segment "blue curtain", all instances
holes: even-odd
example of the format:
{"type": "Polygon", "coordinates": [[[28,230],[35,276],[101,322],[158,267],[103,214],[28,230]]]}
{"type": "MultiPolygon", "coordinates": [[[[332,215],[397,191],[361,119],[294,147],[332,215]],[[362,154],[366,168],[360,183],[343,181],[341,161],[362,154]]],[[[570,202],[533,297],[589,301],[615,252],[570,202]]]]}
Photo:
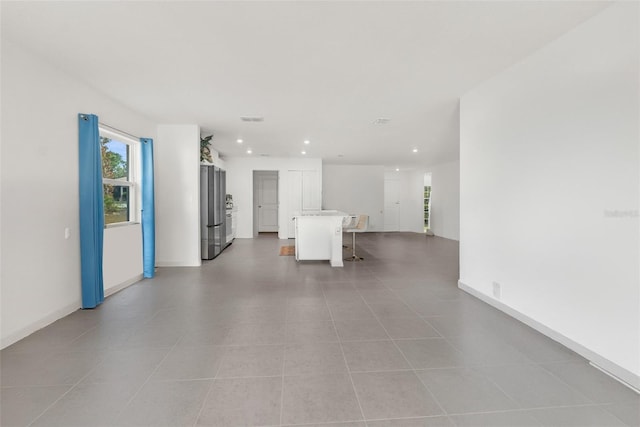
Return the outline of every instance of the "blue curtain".
{"type": "Polygon", "coordinates": [[[141,170],[142,212],[141,218],[143,238],[143,275],[146,279],[154,277],[155,261],[155,222],[154,199],[154,178],[153,155],[153,140],[149,138],[141,138],[141,170]]]}
{"type": "Polygon", "coordinates": [[[82,309],[94,308],[104,300],[103,260],[104,215],[101,151],[98,124],[98,117],[90,114],[79,114],[79,206],[80,228],[81,274],[82,309]]]}

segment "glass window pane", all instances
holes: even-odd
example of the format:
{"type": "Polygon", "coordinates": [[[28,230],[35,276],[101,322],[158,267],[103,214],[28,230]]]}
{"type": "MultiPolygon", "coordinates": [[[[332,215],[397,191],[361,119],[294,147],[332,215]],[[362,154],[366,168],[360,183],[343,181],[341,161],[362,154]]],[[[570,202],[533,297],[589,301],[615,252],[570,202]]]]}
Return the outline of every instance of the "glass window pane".
{"type": "Polygon", "coordinates": [[[109,224],[129,221],[130,201],[130,187],[126,186],[110,185],[104,185],[104,200],[105,224],[109,224]]]}
{"type": "Polygon", "coordinates": [[[103,172],[103,178],[130,180],[129,179],[129,145],[111,138],[100,136],[103,172]]]}

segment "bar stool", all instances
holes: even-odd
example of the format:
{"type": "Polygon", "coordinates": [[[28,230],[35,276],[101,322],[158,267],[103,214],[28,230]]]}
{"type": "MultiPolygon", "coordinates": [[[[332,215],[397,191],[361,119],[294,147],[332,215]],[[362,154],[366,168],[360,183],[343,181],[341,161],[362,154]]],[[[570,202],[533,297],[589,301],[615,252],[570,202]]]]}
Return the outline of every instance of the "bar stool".
{"type": "Polygon", "coordinates": [[[349,217],[349,219],[343,223],[343,231],[352,233],[352,257],[343,259],[346,261],[360,261],[365,259],[356,255],[356,233],[361,233],[366,231],[368,227],[369,217],[368,215],[354,215],[349,217]]]}

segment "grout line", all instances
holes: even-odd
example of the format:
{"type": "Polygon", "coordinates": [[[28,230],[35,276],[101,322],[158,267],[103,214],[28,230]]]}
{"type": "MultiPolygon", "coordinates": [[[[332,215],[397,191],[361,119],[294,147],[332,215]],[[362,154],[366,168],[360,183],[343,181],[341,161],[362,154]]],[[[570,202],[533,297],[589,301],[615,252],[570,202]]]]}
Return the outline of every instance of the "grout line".
{"type": "Polygon", "coordinates": [[[337,329],[333,315],[329,306],[323,286],[320,287],[322,291],[326,306],[329,311],[336,336],[338,337],[339,343],[340,348],[347,371],[360,411],[362,419],[365,423],[365,427],[368,426],[362,405],[355,385],[351,371],[349,367],[342,343],[340,340],[340,336],[338,333],[337,329]]]}
{"type": "MultiPolygon", "coordinates": [[[[280,414],[280,418],[279,423],[281,427],[283,424],[283,420],[284,398],[284,392],[285,382],[284,384],[285,376],[286,357],[287,349],[287,344],[283,345],[283,357],[281,373],[282,378],[281,383],[281,391],[280,414]]],[[[286,335],[286,330],[285,333],[286,335]]]]}
{"type": "MultiPolygon", "coordinates": [[[[69,389],[61,395],[61,396],[48,406],[36,417],[26,426],[30,427],[39,419],[50,409],[55,405],[67,395],[75,388],[86,378],[92,373],[93,373],[96,368],[102,361],[101,359],[93,369],[89,370],[89,372],[79,379],[75,384],[71,385],[69,389]]],[[[58,386],[65,386],[62,384],[58,386]]],[[[51,387],[50,385],[46,387],[51,387]]],[[[66,384],[67,386],[70,384],[66,384]]]]}
{"type": "Polygon", "coordinates": [[[220,359],[213,378],[209,387],[196,417],[195,418],[193,426],[196,427],[201,416],[205,406],[217,379],[218,379],[218,375],[223,364],[227,356],[228,350],[227,348],[224,348],[224,352],[220,359]]]}
{"type": "Polygon", "coordinates": [[[123,408],[120,412],[115,419],[117,419],[123,414],[126,409],[149,381],[150,379],[175,348],[180,340],[180,337],[169,350],[166,354],[156,366],[139,388],[136,391],[123,407],[123,408]]]}
{"type": "MultiPolygon", "coordinates": [[[[398,352],[400,353],[407,363],[412,369],[412,371],[417,379],[421,383],[432,398],[438,407],[442,411],[442,415],[446,416],[448,415],[441,404],[433,393],[427,385],[422,380],[416,371],[415,367],[411,363],[390,335],[387,330],[379,319],[378,315],[372,310],[368,302],[361,296],[362,299],[372,312],[385,331],[385,332],[395,347],[398,352]]],[[[417,314],[412,308],[407,306],[410,310],[414,311],[414,314],[417,314]]],[[[401,298],[402,303],[406,305],[402,299],[401,298]]],[[[394,294],[396,293],[392,290],[391,290],[394,294]]]]}

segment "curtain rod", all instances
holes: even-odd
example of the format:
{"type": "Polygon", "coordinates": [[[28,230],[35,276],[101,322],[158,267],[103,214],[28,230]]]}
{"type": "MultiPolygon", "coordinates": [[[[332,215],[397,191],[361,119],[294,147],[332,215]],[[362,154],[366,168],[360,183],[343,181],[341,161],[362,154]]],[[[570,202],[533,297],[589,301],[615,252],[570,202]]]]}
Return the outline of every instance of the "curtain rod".
{"type": "Polygon", "coordinates": [[[113,127],[106,124],[107,123],[100,122],[98,127],[102,127],[109,131],[121,134],[124,136],[127,136],[133,139],[138,142],[142,139],[141,138],[113,127]]]}

